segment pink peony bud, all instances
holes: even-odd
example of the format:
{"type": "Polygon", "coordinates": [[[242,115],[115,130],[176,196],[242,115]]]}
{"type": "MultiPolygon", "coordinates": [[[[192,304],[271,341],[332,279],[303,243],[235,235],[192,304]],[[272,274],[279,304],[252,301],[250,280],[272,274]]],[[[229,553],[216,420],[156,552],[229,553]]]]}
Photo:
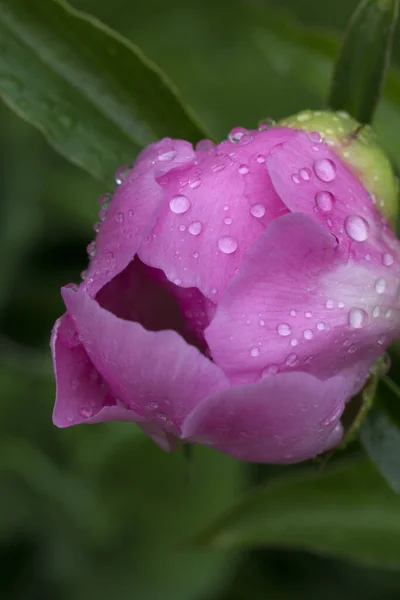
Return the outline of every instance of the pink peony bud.
{"type": "Polygon", "coordinates": [[[118,170],[119,185],[112,199],[103,199],[97,237],[88,250],[91,258],[86,278],[79,288],[67,286],[61,291],[68,311],[53,327],[52,348],[58,389],[53,421],[59,426],[114,420],[134,421],[165,450],[173,449],[175,439],[210,445],[242,460],[287,463],[308,459],[336,445],[343,435],[340,420],[344,405],[364,385],[371,366],[399,334],[400,245],[378,208],[393,216],[387,161],[374,146],[374,163],[368,162],[368,142],[360,149],[359,131],[339,131],[332,144],[317,131],[302,131],[300,120],[285,127],[262,127],[257,131],[235,128],[227,140],[218,145],[202,140],[195,150],[186,141],[165,139],[149,146],[138,157],[132,170],[118,170]],[[347,159],[346,152],[353,152],[353,161],[347,159]]]}

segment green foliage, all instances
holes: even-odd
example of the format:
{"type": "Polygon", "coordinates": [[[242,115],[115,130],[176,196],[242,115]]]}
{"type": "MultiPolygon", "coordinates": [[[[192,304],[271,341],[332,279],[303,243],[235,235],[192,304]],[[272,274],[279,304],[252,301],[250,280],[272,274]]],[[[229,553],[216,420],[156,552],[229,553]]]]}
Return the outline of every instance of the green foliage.
{"type": "Polygon", "coordinates": [[[398,0],[362,0],[358,6],[348,25],[335,66],[329,98],[329,105],[336,110],[345,110],[362,123],[370,123],[372,119],[382,91],[390,58],[390,51],[394,29],[398,16],[399,4],[398,0]]]}
{"type": "Polygon", "coordinates": [[[0,4],[0,30],[2,49],[0,56],[0,91],[6,102],[22,116],[42,130],[54,147],[76,164],[86,169],[100,180],[109,183],[113,173],[120,164],[131,161],[140,148],[164,136],[183,137],[195,142],[205,135],[180,103],[177,93],[165,76],[132,44],[96,20],[73,9],[64,0],[45,0],[33,3],[28,0],[2,0],[0,4]]]}
{"type": "Polygon", "coordinates": [[[394,565],[400,565],[400,498],[391,491],[368,461],[359,460],[312,473],[305,472],[293,477],[283,478],[256,491],[240,503],[199,538],[204,545],[222,549],[233,549],[263,545],[268,546],[308,548],[320,553],[342,556],[358,561],[394,565]]]}

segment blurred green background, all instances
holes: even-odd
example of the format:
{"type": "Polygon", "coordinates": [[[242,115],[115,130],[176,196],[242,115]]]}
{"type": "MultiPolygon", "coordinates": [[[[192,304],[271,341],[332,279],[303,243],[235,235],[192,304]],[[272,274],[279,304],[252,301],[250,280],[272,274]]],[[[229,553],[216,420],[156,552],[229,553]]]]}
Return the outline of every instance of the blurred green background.
{"type": "MultiPolygon", "coordinates": [[[[40,134],[7,109],[1,105],[1,189],[0,252],[2,263],[0,277],[0,599],[50,599],[187,600],[303,599],[329,600],[359,597],[382,600],[400,597],[400,573],[393,570],[362,566],[301,551],[272,549],[232,554],[194,550],[187,541],[232,503],[239,493],[258,481],[279,474],[283,469],[247,466],[203,448],[196,448],[190,472],[181,454],[165,455],[130,424],[108,424],[59,431],[52,425],[51,414],[55,390],[48,349],[49,334],[54,320],[64,311],[58,288],[69,281],[77,281],[86,263],[86,246],[92,238],[98,197],[104,190],[100,184],[55,153],[40,134]]],[[[170,77],[207,126],[222,137],[235,125],[253,126],[264,117],[279,118],[303,109],[324,107],[332,63],[340,35],[357,1],[337,0],[328,4],[317,0],[145,0],[74,0],[71,4],[94,15],[138,44],[170,77]]],[[[400,157],[400,101],[390,89],[377,117],[377,130],[382,142],[394,159],[400,157]]],[[[393,62],[400,65],[400,30],[395,41],[393,62]]]]}

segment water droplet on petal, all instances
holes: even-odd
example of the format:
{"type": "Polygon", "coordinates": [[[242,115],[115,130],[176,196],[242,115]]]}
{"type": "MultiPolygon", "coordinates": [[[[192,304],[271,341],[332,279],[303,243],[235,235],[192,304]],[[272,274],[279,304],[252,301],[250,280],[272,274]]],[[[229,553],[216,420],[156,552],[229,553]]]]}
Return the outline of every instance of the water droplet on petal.
{"type": "Polygon", "coordinates": [[[241,165],[240,165],[238,170],[241,175],[245,175],[249,173],[250,170],[248,166],[243,164],[241,165]]]}
{"type": "Polygon", "coordinates": [[[260,355],[260,351],[258,347],[254,347],[250,349],[250,354],[252,357],[256,357],[260,355]]]}
{"type": "Polygon", "coordinates": [[[224,219],[224,223],[227,225],[231,225],[233,221],[234,220],[230,217],[225,217],[224,219]]]}
{"type": "Polygon", "coordinates": [[[352,346],[351,344],[348,350],[349,353],[352,354],[356,352],[357,348],[354,344],[352,346]]]}
{"type": "Polygon", "coordinates": [[[386,289],[386,282],[383,278],[379,278],[376,282],[375,287],[376,292],[380,294],[381,294],[385,293],[386,289]]]}
{"type": "Polygon", "coordinates": [[[201,222],[199,221],[194,221],[188,226],[189,233],[195,236],[199,235],[201,233],[203,226],[201,222]]]}
{"type": "Polygon", "coordinates": [[[301,168],[299,172],[300,177],[305,181],[311,180],[310,179],[312,174],[310,169],[308,168],[301,168]]]}
{"type": "Polygon", "coordinates": [[[357,308],[352,308],[349,312],[349,322],[350,326],[356,329],[361,329],[367,324],[368,320],[368,314],[363,309],[357,308]]]}
{"type": "Polygon", "coordinates": [[[313,168],[316,175],[320,180],[325,182],[329,182],[333,181],[336,175],[336,165],[332,160],[325,158],[319,159],[314,162],[313,168]]]}
{"type": "Polygon", "coordinates": [[[317,329],[320,331],[324,331],[326,327],[326,324],[323,322],[318,322],[317,325],[317,329]]]}
{"type": "Polygon", "coordinates": [[[380,313],[380,308],[381,307],[378,306],[374,307],[374,308],[372,312],[372,316],[375,318],[379,317],[380,313]]]}
{"type": "Polygon", "coordinates": [[[326,303],[326,307],[329,309],[332,309],[334,306],[334,301],[332,299],[328,299],[326,303]]]}
{"type": "Polygon", "coordinates": [[[390,266],[394,263],[394,259],[391,253],[384,253],[382,256],[382,261],[385,266],[390,266]]]}
{"type": "Polygon", "coordinates": [[[87,253],[92,259],[96,254],[96,243],[97,242],[93,241],[89,243],[87,247],[87,253]]]}
{"type": "Polygon", "coordinates": [[[276,124],[276,121],[274,119],[270,118],[266,118],[261,121],[260,122],[258,126],[258,131],[260,132],[269,130],[272,127],[276,124]]]}
{"type": "Polygon", "coordinates": [[[189,179],[189,187],[193,189],[195,189],[200,186],[202,182],[200,178],[189,179]]]}
{"type": "Polygon", "coordinates": [[[290,310],[290,315],[294,317],[297,315],[297,311],[295,309],[291,309],[293,310],[290,310]]]}
{"type": "Polygon", "coordinates": [[[250,211],[251,215],[257,218],[262,218],[265,214],[266,211],[265,206],[259,203],[255,204],[253,204],[250,209],[250,211]]]}
{"type": "Polygon", "coordinates": [[[93,230],[97,233],[100,231],[101,224],[100,222],[96,222],[93,226],[93,230]]]}
{"type": "Polygon", "coordinates": [[[199,253],[197,252],[193,252],[192,256],[196,259],[199,258],[199,253]]]}
{"type": "Polygon", "coordinates": [[[294,366],[297,364],[298,360],[298,356],[294,353],[290,353],[287,357],[285,363],[286,361],[286,365],[290,366],[294,366]]]}
{"type": "Polygon", "coordinates": [[[93,411],[91,407],[83,406],[79,411],[79,415],[83,418],[89,418],[93,415],[93,411]]]}
{"type": "Polygon", "coordinates": [[[131,170],[130,166],[125,164],[118,168],[115,174],[115,180],[117,184],[118,185],[119,185],[124,182],[127,178],[131,170]]]}
{"type": "Polygon", "coordinates": [[[238,245],[236,239],[230,236],[224,236],[218,240],[218,246],[221,252],[225,254],[230,254],[234,253],[237,249],[238,245]]]}
{"type": "Polygon", "coordinates": [[[266,162],[266,158],[263,154],[259,154],[256,159],[259,164],[262,164],[266,162]]]}
{"type": "Polygon", "coordinates": [[[196,151],[200,152],[204,152],[208,151],[213,148],[215,144],[210,140],[206,139],[203,139],[198,142],[195,148],[196,151]]]}
{"type": "Polygon", "coordinates": [[[289,324],[285,323],[280,323],[277,327],[277,331],[279,335],[283,336],[287,336],[291,334],[292,330],[289,324]]]}
{"type": "Polygon", "coordinates": [[[333,205],[334,201],[334,195],[327,191],[321,191],[316,194],[315,199],[316,204],[318,208],[324,212],[328,212],[332,210],[333,205]]]}
{"type": "Polygon", "coordinates": [[[108,206],[112,198],[112,195],[109,193],[108,193],[101,195],[98,201],[101,207],[108,206]]]}
{"type": "Polygon", "coordinates": [[[369,230],[369,225],[367,221],[363,217],[356,215],[352,215],[347,217],[345,221],[345,230],[349,237],[354,240],[360,242],[364,241],[368,238],[369,230]]]}
{"type": "Polygon", "coordinates": [[[177,195],[173,197],[172,197],[169,203],[170,208],[173,213],[178,214],[183,214],[189,210],[190,206],[190,202],[189,200],[186,196],[182,195],[177,195]]]}
{"type": "Polygon", "coordinates": [[[385,317],[388,319],[392,318],[393,314],[393,311],[391,309],[387,309],[385,313],[385,317]]]}
{"type": "Polygon", "coordinates": [[[278,373],[278,366],[274,364],[272,364],[265,367],[262,372],[261,375],[262,378],[272,375],[274,375],[278,373]]]}
{"type": "Polygon", "coordinates": [[[107,219],[108,213],[108,209],[106,206],[99,211],[99,217],[101,222],[103,222],[107,219]]]}
{"type": "Polygon", "coordinates": [[[293,347],[297,346],[299,342],[298,341],[296,338],[293,338],[290,342],[291,346],[293,347]]]}
{"type": "Polygon", "coordinates": [[[297,184],[300,183],[300,177],[296,174],[292,174],[291,177],[292,181],[297,184]]]}
{"type": "Polygon", "coordinates": [[[171,150],[163,153],[158,156],[158,161],[168,161],[172,160],[177,156],[177,152],[175,150],[171,150]]]}
{"type": "Polygon", "coordinates": [[[178,286],[182,284],[182,280],[178,278],[175,278],[173,281],[174,284],[178,286]]]}
{"type": "Polygon", "coordinates": [[[116,214],[115,218],[117,222],[122,223],[124,220],[124,213],[122,212],[120,212],[116,214]]]}
{"type": "Polygon", "coordinates": [[[309,138],[312,142],[316,143],[320,143],[322,141],[321,134],[320,136],[319,132],[312,132],[309,134],[309,138]]]}
{"type": "Polygon", "coordinates": [[[305,331],[304,329],[303,335],[306,340],[311,340],[313,337],[313,333],[311,329],[306,329],[305,331]]]}

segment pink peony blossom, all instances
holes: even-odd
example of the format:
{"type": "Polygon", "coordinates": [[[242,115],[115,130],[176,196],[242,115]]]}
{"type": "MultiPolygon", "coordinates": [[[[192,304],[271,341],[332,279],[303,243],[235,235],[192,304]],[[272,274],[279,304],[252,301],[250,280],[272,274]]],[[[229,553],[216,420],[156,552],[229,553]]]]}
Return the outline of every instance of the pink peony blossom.
{"type": "Polygon", "coordinates": [[[319,135],[284,126],[252,131],[237,128],[219,146],[203,140],[195,151],[187,141],[164,139],[149,146],[139,155],[132,170],[119,170],[119,185],[108,206],[105,197],[97,239],[89,248],[91,259],[86,278],[79,287],[68,285],[61,290],[67,311],[56,323],[52,335],[52,350],[57,382],[54,422],[58,427],[111,420],[134,421],[165,450],[174,449],[176,439],[208,445],[242,460],[289,463],[305,460],[337,445],[342,437],[341,417],[345,403],[364,385],[372,364],[399,334],[400,319],[399,304],[400,249],[398,241],[372,200],[368,191],[332,145],[327,145],[319,135]]]}

